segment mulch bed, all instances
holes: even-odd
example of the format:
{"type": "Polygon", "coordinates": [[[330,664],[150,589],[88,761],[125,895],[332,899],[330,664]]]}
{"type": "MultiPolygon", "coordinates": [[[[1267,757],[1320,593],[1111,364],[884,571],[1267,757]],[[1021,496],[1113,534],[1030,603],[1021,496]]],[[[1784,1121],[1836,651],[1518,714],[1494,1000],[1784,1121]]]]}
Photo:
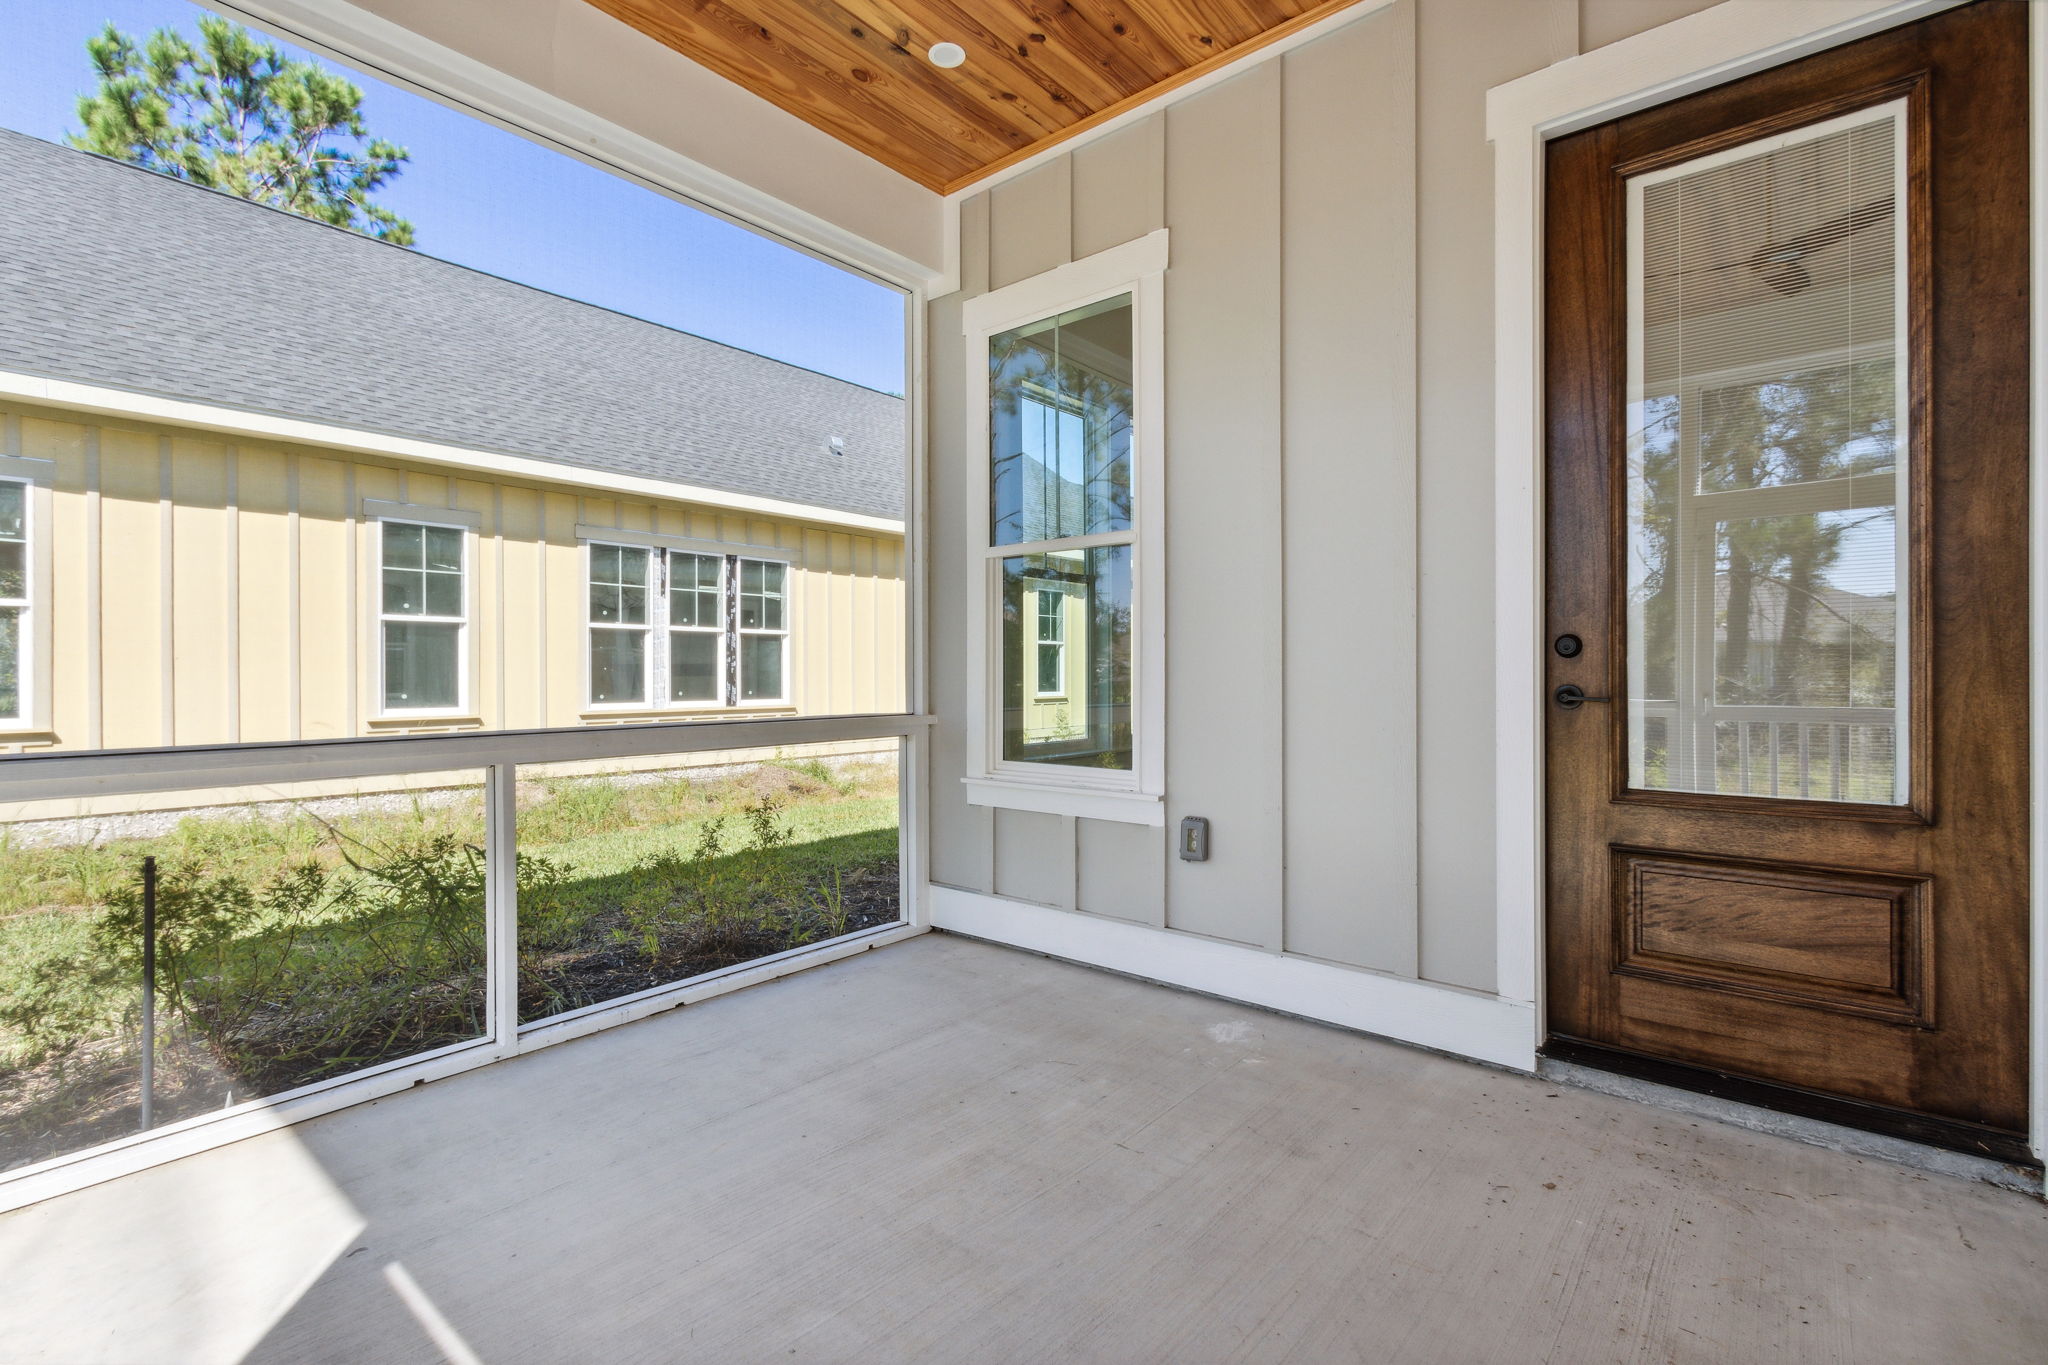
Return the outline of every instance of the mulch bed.
{"type": "MultiPolygon", "coordinates": [[[[636,942],[607,941],[552,954],[544,964],[544,983],[522,985],[521,1021],[529,1022],[684,980],[803,946],[777,930],[754,929],[723,934],[714,941],[684,942],[651,961],[636,942]]],[[[850,934],[900,919],[900,886],[897,861],[893,857],[847,870],[841,884],[847,915],[845,932],[850,934]]]]}

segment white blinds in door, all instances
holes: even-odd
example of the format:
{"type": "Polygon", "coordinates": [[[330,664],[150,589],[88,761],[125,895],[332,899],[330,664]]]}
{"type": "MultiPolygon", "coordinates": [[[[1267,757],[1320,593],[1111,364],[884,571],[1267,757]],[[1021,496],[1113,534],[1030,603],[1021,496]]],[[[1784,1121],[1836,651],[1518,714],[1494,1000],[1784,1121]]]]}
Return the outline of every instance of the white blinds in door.
{"type": "Polygon", "coordinates": [[[1896,804],[1907,800],[1906,381],[1906,113],[1903,100],[1712,154],[1628,180],[1628,724],[1631,784],[1639,788],[1896,804]]]}

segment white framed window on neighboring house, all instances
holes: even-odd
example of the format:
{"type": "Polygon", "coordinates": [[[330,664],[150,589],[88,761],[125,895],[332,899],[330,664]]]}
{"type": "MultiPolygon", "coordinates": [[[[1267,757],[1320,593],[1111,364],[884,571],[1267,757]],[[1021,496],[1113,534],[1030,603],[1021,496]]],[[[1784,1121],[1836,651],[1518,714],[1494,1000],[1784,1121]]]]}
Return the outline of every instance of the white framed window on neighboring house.
{"type": "Polygon", "coordinates": [[[1036,589],[1036,695],[1043,697],[1065,696],[1066,692],[1066,593],[1054,588],[1041,587],[1036,589]]]}
{"type": "Polygon", "coordinates": [[[31,484],[12,479],[0,481],[0,725],[24,724],[32,690],[28,679],[34,663],[34,652],[26,637],[33,626],[31,594],[31,484]]]}
{"type": "Polygon", "coordinates": [[[652,571],[655,553],[648,548],[591,543],[587,546],[589,697],[594,705],[647,703],[651,670],[654,609],[652,571]]]}
{"type": "Polygon", "coordinates": [[[50,461],[0,456],[0,740],[10,732],[45,732],[49,727],[50,666],[49,555],[49,492],[54,466],[50,461]]]}
{"type": "Polygon", "coordinates": [[[670,549],[667,553],[668,585],[668,700],[673,703],[696,705],[719,705],[725,694],[725,556],[670,549]]]}
{"type": "Polygon", "coordinates": [[[1165,230],[967,301],[964,312],[969,383],[970,521],[978,529],[969,548],[970,609],[968,795],[973,803],[1152,824],[1163,823],[1163,590],[1160,549],[1163,430],[1163,282],[1168,260],[1165,230]]]}
{"type": "Polygon", "coordinates": [[[745,703],[760,704],[784,701],[787,694],[787,565],[780,562],[739,557],[737,563],[740,579],[737,626],[738,682],[740,700],[745,703]]]}
{"type": "Polygon", "coordinates": [[[375,527],[377,614],[377,698],[380,716],[459,715],[466,713],[470,688],[470,621],[472,540],[476,521],[460,511],[374,503],[366,505],[375,527]]]}
{"type": "Polygon", "coordinates": [[[581,525],[577,533],[586,545],[589,638],[588,705],[592,711],[696,710],[777,707],[789,704],[790,565],[781,558],[658,534],[581,525]]]}

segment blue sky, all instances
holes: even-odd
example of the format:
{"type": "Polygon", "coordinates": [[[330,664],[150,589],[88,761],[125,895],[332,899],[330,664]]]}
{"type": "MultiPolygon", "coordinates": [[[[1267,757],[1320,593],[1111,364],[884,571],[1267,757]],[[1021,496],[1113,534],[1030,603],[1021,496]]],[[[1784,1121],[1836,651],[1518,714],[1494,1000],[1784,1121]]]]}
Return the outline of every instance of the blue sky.
{"type": "MultiPolygon", "coordinates": [[[[414,223],[417,248],[432,255],[890,392],[903,389],[903,306],[900,294],[430,101],[351,70],[348,74],[365,91],[364,112],[369,131],[408,148],[412,161],[377,201],[414,223]]],[[[168,24],[191,34],[200,10],[185,0],[8,0],[0,6],[0,125],[55,141],[76,128],[75,99],[95,84],[83,43],[109,21],[137,38],[168,24]]]]}

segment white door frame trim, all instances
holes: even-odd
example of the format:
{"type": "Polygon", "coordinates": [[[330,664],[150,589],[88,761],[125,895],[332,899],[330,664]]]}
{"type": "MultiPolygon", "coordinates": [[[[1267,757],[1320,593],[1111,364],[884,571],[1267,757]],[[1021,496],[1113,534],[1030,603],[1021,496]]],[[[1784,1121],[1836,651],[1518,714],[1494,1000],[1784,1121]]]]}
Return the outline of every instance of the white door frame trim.
{"type": "MultiPolygon", "coordinates": [[[[1542,228],[1544,145],[1549,139],[1927,16],[1961,0],[1778,0],[1769,4],[1730,1],[1496,87],[1488,93],[1488,136],[1495,148],[1495,404],[1497,965],[1499,994],[1530,1009],[1526,1064],[1533,1067],[1541,1033],[1544,854],[1544,641],[1542,228]]],[[[2033,0],[2032,87],[2033,278],[2032,613],[2032,1064],[2034,1152],[2048,1152],[2048,838],[2048,486],[2048,298],[2048,75],[2048,0],[2033,0]]]]}

